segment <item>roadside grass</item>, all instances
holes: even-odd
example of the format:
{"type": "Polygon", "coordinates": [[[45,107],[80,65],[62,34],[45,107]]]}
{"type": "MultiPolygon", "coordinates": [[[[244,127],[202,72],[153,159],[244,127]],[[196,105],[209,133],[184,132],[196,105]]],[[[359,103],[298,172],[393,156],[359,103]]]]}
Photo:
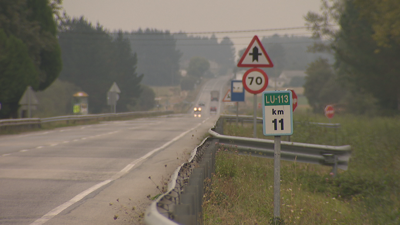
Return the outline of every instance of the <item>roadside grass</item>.
{"type": "MultiPolygon", "coordinates": [[[[320,127],[308,124],[308,122],[330,122],[322,116],[303,114],[295,114],[295,120],[294,133],[290,140],[297,142],[333,145],[344,145],[348,144],[352,146],[352,154],[347,171],[339,171],[338,178],[330,177],[331,168],[319,165],[281,161],[281,217],[286,224],[400,224],[400,117],[387,118],[379,117],[374,118],[350,116],[350,115],[334,117],[333,123],[340,123],[341,127],[337,129],[320,127]]],[[[204,214],[205,224],[268,224],[273,217],[273,159],[259,158],[235,154],[235,149],[220,149],[217,155],[216,164],[216,173],[213,179],[212,189],[206,197],[203,210],[204,214]]],[[[231,135],[252,137],[253,127],[248,124],[243,127],[238,127],[233,123],[224,125],[224,134],[231,135]]],[[[262,133],[262,125],[259,125],[257,132],[259,138],[265,138],[262,133]]]]}

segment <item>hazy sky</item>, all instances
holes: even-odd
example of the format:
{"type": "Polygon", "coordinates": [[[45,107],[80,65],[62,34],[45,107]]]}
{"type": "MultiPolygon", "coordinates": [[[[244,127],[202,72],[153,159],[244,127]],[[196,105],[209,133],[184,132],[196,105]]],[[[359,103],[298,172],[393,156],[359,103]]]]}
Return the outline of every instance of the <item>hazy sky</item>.
{"type": "MultiPolygon", "coordinates": [[[[225,31],[262,30],[279,28],[300,27],[305,25],[304,17],[308,11],[313,11],[318,12],[321,4],[321,0],[63,0],[63,7],[67,14],[73,17],[78,17],[83,16],[88,20],[94,24],[99,23],[109,31],[121,29],[124,31],[131,31],[140,28],[155,28],[161,30],[168,30],[171,32],[177,32],[182,31],[192,33],[192,32],[225,31]]],[[[216,33],[218,39],[228,35],[235,44],[237,48],[243,48],[247,46],[254,35],[263,36],[269,36],[276,33],[283,34],[309,35],[311,33],[303,29],[295,29],[293,30],[222,33],[216,33]]],[[[206,33],[196,34],[197,35],[210,35],[206,33]]]]}

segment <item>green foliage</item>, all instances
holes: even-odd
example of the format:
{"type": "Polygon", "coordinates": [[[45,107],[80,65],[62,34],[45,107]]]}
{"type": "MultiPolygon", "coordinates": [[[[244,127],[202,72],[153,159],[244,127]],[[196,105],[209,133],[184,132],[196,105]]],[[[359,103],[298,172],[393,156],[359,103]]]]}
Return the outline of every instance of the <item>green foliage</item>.
{"type": "Polygon", "coordinates": [[[140,106],[139,108],[144,110],[152,108],[154,104],[154,97],[155,95],[149,88],[142,85],[140,83],[144,75],[137,76],[135,72],[137,63],[137,55],[132,53],[129,41],[123,37],[123,33],[120,31],[117,35],[113,42],[113,52],[114,56],[113,58],[114,62],[113,63],[110,77],[116,82],[121,91],[119,95],[120,97],[117,103],[117,111],[122,112],[129,111],[129,107],[134,106],[135,98],[145,99],[145,102],[140,102],[140,106]]]}
{"type": "Polygon", "coordinates": [[[345,9],[341,15],[339,22],[341,29],[337,36],[337,40],[335,44],[335,50],[340,79],[345,84],[350,84],[349,88],[354,89],[358,89],[370,93],[373,97],[377,99],[380,107],[385,110],[400,111],[400,89],[397,87],[400,82],[400,66],[398,62],[400,59],[400,45],[394,45],[390,48],[386,48],[380,49],[373,38],[374,31],[370,22],[360,16],[359,9],[354,5],[354,1],[348,0],[344,6],[345,9]]]}
{"type": "Polygon", "coordinates": [[[322,13],[320,14],[309,12],[305,18],[307,22],[308,27],[313,30],[315,38],[325,37],[332,41],[330,45],[315,45],[312,50],[319,51],[333,51],[336,59],[335,67],[339,83],[344,86],[347,93],[342,101],[346,106],[348,112],[360,113],[364,114],[364,109],[373,107],[373,110],[369,110],[367,114],[375,113],[384,114],[391,114],[400,112],[400,90],[397,85],[400,81],[400,65],[397,63],[400,59],[400,34],[396,28],[399,26],[397,22],[399,16],[398,1],[392,0],[384,1],[336,0],[322,0],[322,13]],[[340,24],[340,30],[335,30],[332,25],[340,24]]]}
{"type": "Polygon", "coordinates": [[[127,108],[131,111],[146,111],[151,109],[154,108],[155,104],[155,93],[153,89],[148,86],[144,85],[141,85],[141,92],[140,97],[135,99],[135,104],[133,105],[128,105],[127,108]]]}
{"type": "Polygon", "coordinates": [[[395,45],[400,45],[400,23],[398,22],[400,19],[400,2],[396,0],[377,1],[371,0],[355,0],[355,5],[359,7],[361,16],[365,19],[369,20],[372,25],[374,31],[373,38],[380,47],[389,48],[395,45]]]}
{"type": "Polygon", "coordinates": [[[134,106],[136,101],[135,98],[139,97],[141,91],[140,84],[143,75],[139,76],[135,73],[136,68],[137,58],[131,51],[130,46],[128,41],[124,39],[120,31],[114,39],[99,25],[95,27],[83,18],[77,19],[72,19],[68,18],[60,24],[59,42],[63,52],[62,58],[65,66],[60,75],[60,79],[70,82],[78,86],[89,95],[89,113],[95,113],[108,112],[110,107],[106,105],[106,100],[107,92],[115,81],[121,90],[120,99],[117,103],[117,111],[121,112],[128,111],[130,107],[134,106]]]}
{"type": "Polygon", "coordinates": [[[306,71],[307,76],[306,81],[304,85],[304,94],[307,98],[310,105],[314,110],[312,111],[322,113],[326,105],[338,103],[343,95],[343,92],[336,81],[336,77],[331,67],[326,59],[320,59],[310,64],[306,71]]]}
{"type": "Polygon", "coordinates": [[[0,86],[2,87],[0,90],[0,101],[2,105],[2,109],[0,111],[0,118],[17,117],[17,111],[19,107],[18,103],[24,92],[29,85],[36,89],[39,85],[38,72],[35,68],[34,64],[30,58],[27,46],[24,44],[22,40],[12,35],[8,37],[2,29],[0,29],[0,75],[0,86]]]}
{"type": "Polygon", "coordinates": [[[138,58],[137,69],[138,73],[144,74],[143,83],[147,85],[158,86],[163,86],[179,84],[180,80],[179,69],[179,61],[182,53],[176,48],[176,41],[173,36],[169,31],[163,31],[155,29],[148,29],[144,30],[140,29],[137,31],[133,31],[130,33],[124,33],[123,35],[130,43],[132,53],[136,53],[138,58]]]}
{"type": "MultiPolygon", "coordinates": [[[[2,40],[3,44],[6,39],[13,40],[19,39],[20,42],[11,41],[9,44],[14,46],[19,45],[18,50],[10,47],[2,49],[0,54],[7,66],[3,67],[1,76],[14,76],[15,80],[6,78],[2,80],[2,89],[16,89],[10,90],[4,90],[9,95],[0,97],[6,103],[5,109],[0,114],[0,118],[17,117],[18,101],[29,84],[36,90],[43,90],[49,86],[58,76],[61,70],[62,65],[61,58],[61,53],[56,35],[56,24],[53,17],[52,5],[46,0],[5,0],[0,2],[0,26],[2,30],[2,40]],[[25,70],[25,76],[22,72],[17,72],[15,67],[10,65],[16,65],[22,62],[21,66],[25,67],[17,70],[25,70]],[[17,50],[16,54],[20,54],[21,59],[11,55],[15,53],[5,52],[9,50],[17,50]],[[13,83],[17,81],[20,82],[18,89],[13,83]],[[29,58],[31,63],[27,62],[29,58]]],[[[54,2],[53,7],[59,3],[54,2]]]]}
{"type": "Polygon", "coordinates": [[[207,71],[209,70],[210,66],[210,64],[207,59],[200,57],[194,57],[190,60],[188,69],[187,71],[188,75],[195,77],[198,79],[199,79],[204,76],[207,71]]]}

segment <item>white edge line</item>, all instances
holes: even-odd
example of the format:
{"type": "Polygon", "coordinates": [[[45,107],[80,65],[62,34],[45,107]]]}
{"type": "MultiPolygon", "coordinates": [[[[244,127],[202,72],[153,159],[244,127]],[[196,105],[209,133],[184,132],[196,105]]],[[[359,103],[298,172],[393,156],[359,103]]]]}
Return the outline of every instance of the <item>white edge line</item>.
{"type": "Polygon", "coordinates": [[[59,206],[53,209],[49,212],[44,215],[40,218],[36,220],[29,225],[41,225],[45,223],[60,213],[67,208],[71,206],[75,203],[81,200],[88,195],[93,192],[107,184],[119,178],[128,172],[138,163],[148,158],[157,152],[165,148],[174,142],[178,140],[188,133],[192,131],[207,121],[210,118],[207,118],[193,128],[182,133],[170,141],[166,143],[160,147],[153,150],[140,158],[133,161],[120,171],[115,174],[111,179],[106,180],[91,187],[77,195],[73,198],[59,206]]]}

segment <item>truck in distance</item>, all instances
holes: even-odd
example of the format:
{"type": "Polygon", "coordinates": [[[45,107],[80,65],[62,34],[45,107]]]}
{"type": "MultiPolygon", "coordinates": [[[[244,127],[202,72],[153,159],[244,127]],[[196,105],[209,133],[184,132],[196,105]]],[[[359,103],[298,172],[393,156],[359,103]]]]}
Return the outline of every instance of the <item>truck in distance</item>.
{"type": "Polygon", "coordinates": [[[210,92],[211,97],[211,101],[219,101],[219,91],[215,90],[214,90],[210,92]]]}

